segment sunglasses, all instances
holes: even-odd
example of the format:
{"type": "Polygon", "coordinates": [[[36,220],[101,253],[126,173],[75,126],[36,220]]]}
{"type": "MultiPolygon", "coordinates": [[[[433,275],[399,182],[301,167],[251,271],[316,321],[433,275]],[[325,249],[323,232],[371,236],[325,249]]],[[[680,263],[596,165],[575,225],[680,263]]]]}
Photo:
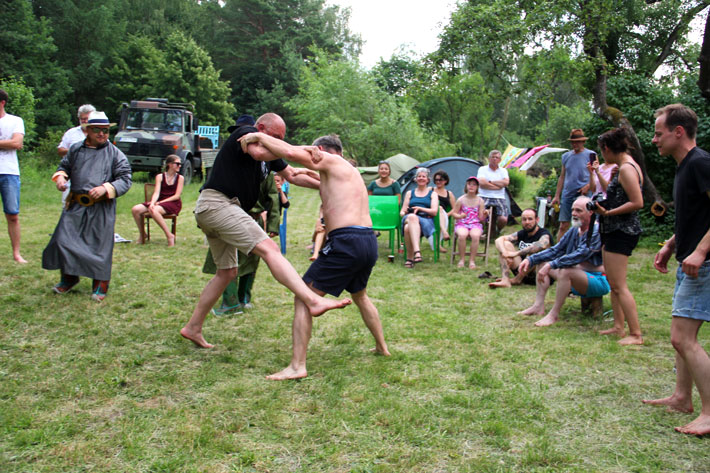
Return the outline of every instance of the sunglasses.
{"type": "Polygon", "coordinates": [[[436,177],[438,178],[434,178],[434,181],[445,181],[445,179],[444,178],[436,177]]]}
{"type": "Polygon", "coordinates": [[[180,162],[175,162],[171,163],[174,164],[178,166],[179,167],[183,166],[182,165],[182,163],[180,162]]]}
{"type": "Polygon", "coordinates": [[[103,133],[108,135],[109,134],[109,130],[108,128],[98,127],[87,127],[95,133],[98,134],[103,133]]]}

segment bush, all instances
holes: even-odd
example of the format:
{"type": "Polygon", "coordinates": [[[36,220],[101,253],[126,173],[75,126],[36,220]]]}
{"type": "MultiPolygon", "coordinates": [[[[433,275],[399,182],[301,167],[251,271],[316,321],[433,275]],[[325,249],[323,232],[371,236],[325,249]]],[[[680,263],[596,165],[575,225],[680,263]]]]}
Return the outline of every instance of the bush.
{"type": "Polygon", "coordinates": [[[61,140],[64,132],[60,130],[55,131],[49,131],[42,137],[38,141],[37,145],[33,148],[31,152],[27,153],[25,160],[37,168],[45,168],[56,169],[61,159],[57,152],[57,147],[61,140]]]}
{"type": "Polygon", "coordinates": [[[526,175],[522,172],[514,168],[510,168],[512,169],[508,169],[509,179],[509,184],[508,189],[511,194],[513,198],[517,198],[521,195],[524,188],[525,187],[526,175]]]}
{"type": "Polygon", "coordinates": [[[537,190],[536,196],[545,197],[549,196],[554,197],[556,190],[558,179],[558,177],[555,169],[552,169],[552,172],[546,177],[542,181],[540,185],[537,190]]]}

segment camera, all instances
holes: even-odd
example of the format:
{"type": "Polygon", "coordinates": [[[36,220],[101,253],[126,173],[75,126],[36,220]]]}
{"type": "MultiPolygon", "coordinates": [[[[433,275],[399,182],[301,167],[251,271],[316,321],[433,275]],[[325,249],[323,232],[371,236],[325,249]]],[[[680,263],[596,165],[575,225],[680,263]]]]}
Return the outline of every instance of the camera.
{"type": "Polygon", "coordinates": [[[591,211],[595,211],[596,209],[596,205],[597,203],[601,206],[605,208],[605,205],[606,201],[605,196],[601,193],[597,193],[592,196],[590,201],[586,203],[586,206],[587,210],[591,211]]]}

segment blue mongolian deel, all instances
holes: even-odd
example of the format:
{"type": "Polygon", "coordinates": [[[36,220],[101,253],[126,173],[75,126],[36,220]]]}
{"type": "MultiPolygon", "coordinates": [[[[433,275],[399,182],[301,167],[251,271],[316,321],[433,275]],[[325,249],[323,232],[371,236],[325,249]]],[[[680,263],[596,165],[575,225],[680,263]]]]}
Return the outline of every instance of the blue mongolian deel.
{"type": "MultiPolygon", "coordinates": [[[[401,186],[403,198],[407,191],[415,188],[416,184],[413,180],[417,169],[422,168],[427,168],[431,170],[431,175],[438,170],[443,170],[448,174],[450,181],[446,188],[452,192],[457,198],[463,195],[466,179],[471,176],[476,176],[479,168],[484,164],[480,162],[472,159],[460,157],[444,157],[427,161],[419,164],[406,172],[397,180],[401,186]]],[[[521,214],[521,209],[515,202],[506,188],[506,202],[511,216],[516,217],[521,214]]],[[[433,182],[429,185],[433,186],[433,182]]]]}

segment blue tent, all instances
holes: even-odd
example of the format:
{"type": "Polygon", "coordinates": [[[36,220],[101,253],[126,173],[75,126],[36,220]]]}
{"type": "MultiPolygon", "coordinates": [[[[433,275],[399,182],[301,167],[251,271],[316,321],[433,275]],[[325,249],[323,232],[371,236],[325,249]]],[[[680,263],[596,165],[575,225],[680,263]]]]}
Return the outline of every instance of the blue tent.
{"type": "MultiPolygon", "coordinates": [[[[414,177],[418,168],[427,168],[431,170],[431,174],[439,170],[443,170],[448,174],[450,181],[446,188],[450,190],[457,198],[463,195],[466,179],[471,176],[476,176],[479,168],[483,165],[481,162],[467,158],[459,157],[443,157],[424,162],[412,168],[406,172],[397,180],[400,184],[403,197],[406,192],[415,188],[416,184],[414,177]]],[[[514,217],[520,216],[522,212],[520,208],[515,202],[506,188],[506,201],[510,215],[514,217]]]]}

